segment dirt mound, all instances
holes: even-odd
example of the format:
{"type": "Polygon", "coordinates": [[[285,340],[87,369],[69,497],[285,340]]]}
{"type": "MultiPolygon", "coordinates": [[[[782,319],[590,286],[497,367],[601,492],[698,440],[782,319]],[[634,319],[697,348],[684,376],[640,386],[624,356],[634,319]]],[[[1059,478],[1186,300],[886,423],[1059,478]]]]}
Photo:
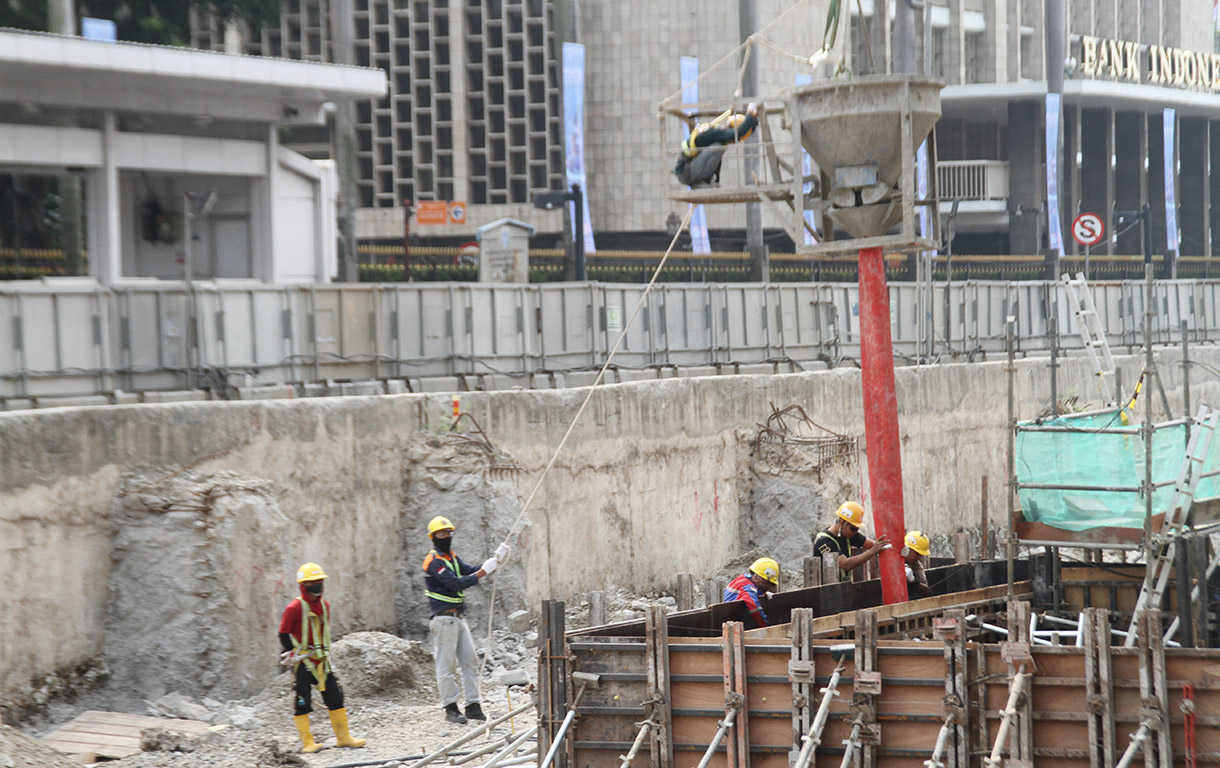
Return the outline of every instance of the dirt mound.
{"type": "Polygon", "coordinates": [[[7,768],[79,768],[79,764],[60,752],[39,742],[35,739],[12,727],[0,723],[0,766],[7,768]]]}
{"type": "Polygon", "coordinates": [[[406,640],[386,633],[367,631],[347,634],[333,644],[331,655],[332,663],[346,695],[360,698],[407,692],[418,684],[428,682],[432,663],[430,654],[417,642],[406,640]]]}

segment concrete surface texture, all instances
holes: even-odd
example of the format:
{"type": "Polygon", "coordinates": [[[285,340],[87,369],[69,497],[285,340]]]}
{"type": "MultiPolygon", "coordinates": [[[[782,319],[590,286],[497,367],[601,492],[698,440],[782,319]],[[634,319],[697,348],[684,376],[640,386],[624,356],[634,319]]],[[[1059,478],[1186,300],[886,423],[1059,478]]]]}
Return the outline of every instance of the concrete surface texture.
{"type": "MultiPolygon", "coordinates": [[[[234,674],[225,684],[248,692],[276,650],[273,639],[279,613],[295,592],[292,569],[307,559],[325,566],[337,634],[366,628],[417,634],[425,620],[419,570],[426,547],[425,526],[432,514],[449,515],[459,527],[455,548],[469,562],[480,561],[508,531],[584,397],[586,390],[467,393],[461,408],[475,414],[491,439],[524,468],[520,473],[492,471],[490,458],[476,447],[454,445],[434,431],[451,408],[450,395],[145,405],[0,414],[0,572],[10,575],[0,596],[0,708],[16,711],[100,658],[142,686],[141,670],[120,660],[134,651],[157,658],[174,677],[234,674]]],[[[476,627],[487,620],[479,605],[497,584],[498,617],[539,601],[613,586],[639,592],[668,588],[679,571],[706,578],[751,549],[775,550],[785,562],[794,559],[844,495],[859,493],[850,466],[833,476],[771,475],[752,464],[753,437],[771,408],[798,402],[822,426],[863,439],[859,370],[841,369],[801,374],[664,380],[613,385],[598,391],[536,496],[512,561],[496,579],[470,590],[476,627]]],[[[1005,503],[1006,379],[1003,362],[899,368],[897,376],[907,523],[931,533],[937,554],[949,554],[952,533],[977,526],[981,476],[989,476],[991,518],[998,526],[1005,503]]],[[[1015,382],[1018,418],[1034,417],[1049,408],[1049,375],[1046,359],[1018,360],[1015,382]]],[[[1192,347],[1192,401],[1220,403],[1215,371],[1220,351],[1192,347]]],[[[1083,359],[1071,359],[1058,370],[1058,391],[1089,401],[1093,377],[1083,359]]],[[[1173,409],[1181,409],[1182,374],[1176,351],[1157,355],[1173,409]]],[[[1136,381],[1142,357],[1120,358],[1127,389],[1136,381]]]]}

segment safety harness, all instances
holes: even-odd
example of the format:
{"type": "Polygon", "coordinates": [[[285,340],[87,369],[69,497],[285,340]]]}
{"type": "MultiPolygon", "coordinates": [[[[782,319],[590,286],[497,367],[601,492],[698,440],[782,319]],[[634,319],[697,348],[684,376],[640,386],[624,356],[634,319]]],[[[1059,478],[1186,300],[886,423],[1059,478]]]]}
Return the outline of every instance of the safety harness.
{"type": "Polygon", "coordinates": [[[325,600],[320,601],[323,613],[320,617],[316,616],[304,599],[298,597],[302,610],[302,621],[299,639],[292,638],[294,653],[303,657],[302,662],[314,677],[319,691],[325,692],[327,674],[330,672],[329,651],[331,643],[331,636],[329,624],[329,609],[325,600]],[[306,642],[306,638],[320,638],[321,644],[310,645],[306,642]]]}
{"type": "MultiPolygon", "coordinates": [[[[456,596],[444,595],[430,590],[426,590],[425,595],[431,598],[444,602],[461,606],[464,602],[464,591],[459,591],[456,596]]],[[[460,566],[458,565],[456,557],[447,558],[439,553],[437,550],[433,549],[430,554],[454,571],[456,576],[461,577],[460,566]]],[[[424,568],[426,574],[430,562],[426,561],[424,568]]]]}

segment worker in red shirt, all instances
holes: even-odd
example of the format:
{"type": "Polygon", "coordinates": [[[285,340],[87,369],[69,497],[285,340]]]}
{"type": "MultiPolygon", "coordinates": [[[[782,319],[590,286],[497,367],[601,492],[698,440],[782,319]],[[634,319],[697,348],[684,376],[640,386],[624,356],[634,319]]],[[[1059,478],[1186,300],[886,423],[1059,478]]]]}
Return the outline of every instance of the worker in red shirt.
{"type": "Polygon", "coordinates": [[[329,718],[336,736],[336,746],[358,748],[366,745],[366,740],[351,737],[341,688],[334,674],[329,658],[331,645],[330,606],[322,597],[325,574],[320,566],[314,563],[305,563],[296,572],[301,596],[292,601],[284,611],[279,629],[279,638],[282,648],[281,663],[291,668],[294,679],[294,720],[303,743],[303,752],[312,753],[324,748],[315,742],[310,730],[309,714],[312,710],[311,687],[316,685],[329,711],[329,718]]]}
{"type": "Polygon", "coordinates": [[[732,580],[724,589],[722,600],[728,602],[739,600],[745,603],[755,628],[769,626],[769,621],[761,605],[761,594],[778,590],[780,568],[777,562],[772,558],[764,557],[757,560],[750,566],[749,573],[743,574],[732,580]]]}

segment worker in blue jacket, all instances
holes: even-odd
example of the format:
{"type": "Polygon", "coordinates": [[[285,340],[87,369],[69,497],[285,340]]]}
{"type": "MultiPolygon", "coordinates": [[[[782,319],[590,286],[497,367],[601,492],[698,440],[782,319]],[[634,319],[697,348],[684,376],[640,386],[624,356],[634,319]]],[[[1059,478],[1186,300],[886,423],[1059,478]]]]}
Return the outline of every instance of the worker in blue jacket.
{"type": "Polygon", "coordinates": [[[471,720],[486,720],[480,701],[477,657],[471,632],[465,618],[464,590],[477,584],[481,579],[494,572],[509,552],[508,544],[501,544],[494,555],[477,568],[461,560],[451,549],[454,526],[446,517],[438,516],[429,521],[428,532],[434,546],[424,558],[425,590],[431,612],[430,631],[438,687],[447,721],[463,724],[471,720]],[[463,692],[466,703],[464,715],[457,706],[458,695],[457,672],[459,665],[462,673],[463,692]]]}

